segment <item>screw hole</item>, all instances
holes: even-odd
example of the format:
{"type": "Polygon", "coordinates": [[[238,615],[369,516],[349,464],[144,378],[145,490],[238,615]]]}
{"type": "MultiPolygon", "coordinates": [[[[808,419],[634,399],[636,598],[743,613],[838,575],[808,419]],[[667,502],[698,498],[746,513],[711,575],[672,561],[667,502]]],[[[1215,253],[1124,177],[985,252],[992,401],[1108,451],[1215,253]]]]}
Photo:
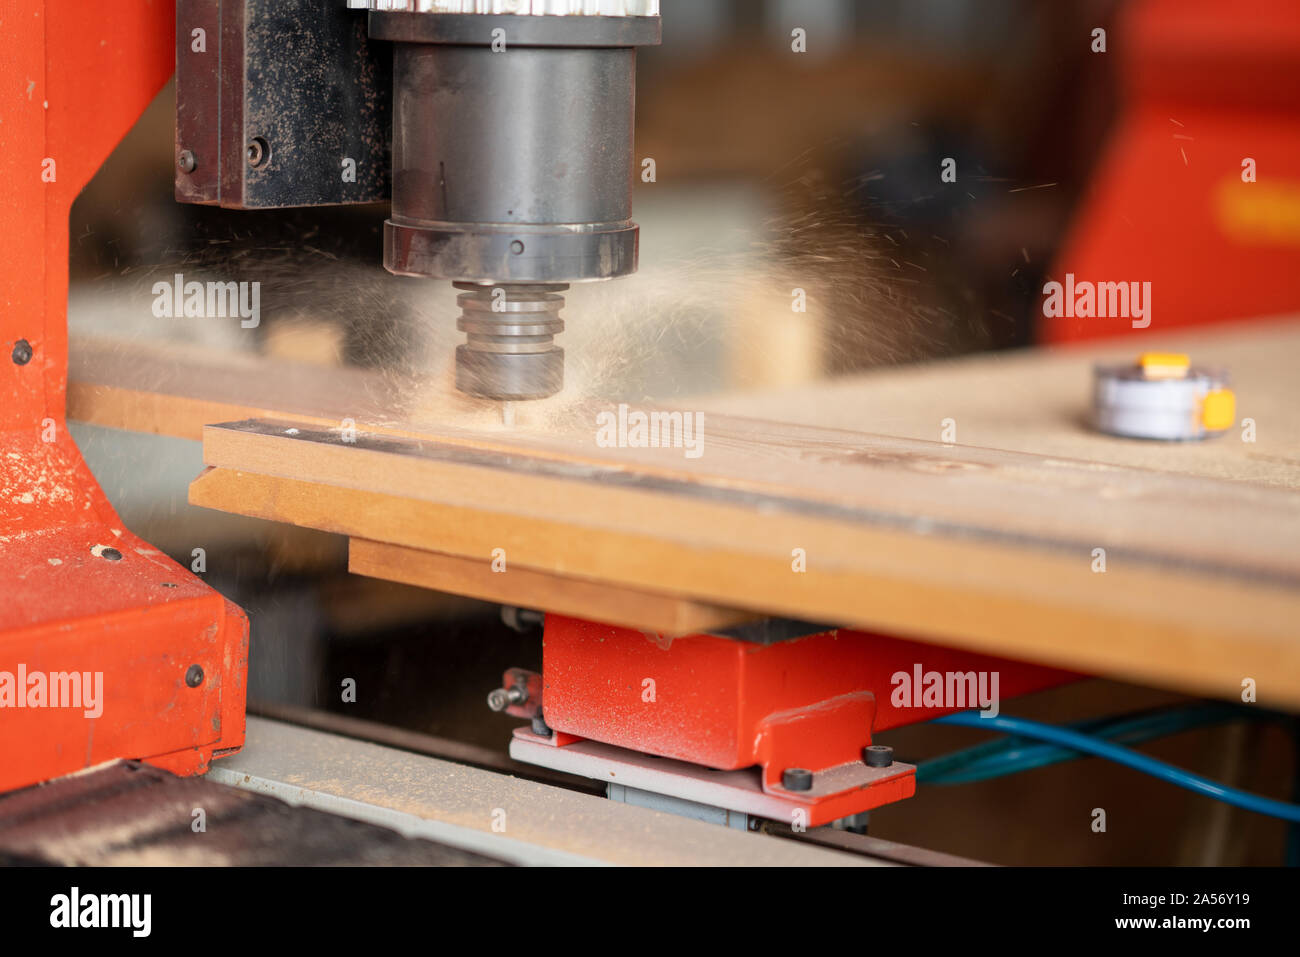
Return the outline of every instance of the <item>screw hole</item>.
{"type": "Polygon", "coordinates": [[[115,548],[109,547],[101,550],[100,557],[110,561],[120,561],[123,557],[121,552],[115,548]]]}
{"type": "Polygon", "coordinates": [[[515,255],[519,255],[523,253],[525,248],[523,242],[519,240],[515,240],[511,242],[510,247],[511,252],[515,255]]]}

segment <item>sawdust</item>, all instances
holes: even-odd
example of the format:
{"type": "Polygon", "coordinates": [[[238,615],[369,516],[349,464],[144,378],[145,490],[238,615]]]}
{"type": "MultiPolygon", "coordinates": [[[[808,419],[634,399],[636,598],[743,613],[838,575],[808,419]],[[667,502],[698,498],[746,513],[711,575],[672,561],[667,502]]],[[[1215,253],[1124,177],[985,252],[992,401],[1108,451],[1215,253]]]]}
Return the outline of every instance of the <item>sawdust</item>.
{"type": "MultiPolygon", "coordinates": [[[[17,506],[45,506],[62,503],[73,503],[76,497],[73,489],[62,483],[68,472],[52,445],[40,443],[32,446],[28,452],[6,451],[5,466],[0,471],[0,517],[6,525],[18,525],[21,521],[16,510],[5,509],[4,505],[17,506]]],[[[3,536],[0,541],[11,541],[16,535],[3,536]]]]}
{"type": "Polygon", "coordinates": [[[906,246],[904,231],[864,221],[861,207],[846,204],[846,194],[860,204],[862,184],[829,183],[815,170],[791,163],[780,170],[787,180],[727,198],[715,189],[650,197],[644,205],[641,272],[605,282],[574,284],[566,294],[565,329],[555,340],[566,352],[565,390],[553,398],[516,403],[508,415],[497,401],[470,399],[454,389],[454,351],[465,338],[457,329],[456,293],[448,282],[391,276],[378,264],[378,224],[357,216],[352,236],[286,217],[277,222],[278,235],[260,239],[234,231],[189,237],[186,246],[136,250],[138,264],[106,275],[73,295],[73,327],[93,319],[96,332],[211,346],[214,355],[271,349],[266,329],[241,329],[236,318],[159,319],[152,314],[152,284],[182,271],[188,281],[260,281],[264,326],[302,321],[342,329],[333,339],[344,362],[381,370],[406,399],[399,420],[486,431],[551,431],[593,428],[586,411],[592,400],[653,404],[716,391],[796,384],[846,369],[904,361],[942,352],[959,320],[926,297],[937,265],[906,246]],[[794,308],[795,290],[803,290],[804,304],[794,308]]]}

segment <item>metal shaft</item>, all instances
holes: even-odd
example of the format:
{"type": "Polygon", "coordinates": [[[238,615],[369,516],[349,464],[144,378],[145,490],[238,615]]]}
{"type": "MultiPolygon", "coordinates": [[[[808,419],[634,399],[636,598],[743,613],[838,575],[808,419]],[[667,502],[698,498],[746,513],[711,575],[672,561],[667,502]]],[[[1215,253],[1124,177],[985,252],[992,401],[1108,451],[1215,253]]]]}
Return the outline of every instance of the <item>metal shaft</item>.
{"type": "Polygon", "coordinates": [[[565,328],[560,314],[568,284],[473,283],[457,282],[458,304],[462,310],[457,327],[467,334],[467,342],[456,349],[456,385],[460,391],[479,397],[508,400],[540,398],[554,394],[563,387],[563,350],[554,344],[553,337],[565,328]]]}
{"type": "Polygon", "coordinates": [[[659,16],[530,15],[375,12],[370,18],[371,37],[394,42],[393,163],[392,215],[385,225],[385,266],[396,274],[453,280],[461,290],[459,327],[469,339],[457,349],[456,387],[472,395],[504,400],[542,398],[563,387],[563,352],[552,340],[564,327],[558,315],[568,282],[606,280],[636,271],[638,229],[630,219],[636,46],[659,42],[659,16]]]}

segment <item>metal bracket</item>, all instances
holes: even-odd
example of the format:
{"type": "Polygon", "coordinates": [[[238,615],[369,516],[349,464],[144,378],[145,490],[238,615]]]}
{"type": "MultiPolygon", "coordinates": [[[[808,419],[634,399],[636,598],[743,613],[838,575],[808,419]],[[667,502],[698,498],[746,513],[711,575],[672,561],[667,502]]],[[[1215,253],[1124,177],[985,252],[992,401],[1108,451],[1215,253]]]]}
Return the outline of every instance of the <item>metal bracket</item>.
{"type": "Polygon", "coordinates": [[[366,17],[339,4],[307,0],[178,0],[176,31],[177,116],[175,193],[177,201],[244,209],[386,202],[390,199],[392,48],[368,37],[366,17]]]}

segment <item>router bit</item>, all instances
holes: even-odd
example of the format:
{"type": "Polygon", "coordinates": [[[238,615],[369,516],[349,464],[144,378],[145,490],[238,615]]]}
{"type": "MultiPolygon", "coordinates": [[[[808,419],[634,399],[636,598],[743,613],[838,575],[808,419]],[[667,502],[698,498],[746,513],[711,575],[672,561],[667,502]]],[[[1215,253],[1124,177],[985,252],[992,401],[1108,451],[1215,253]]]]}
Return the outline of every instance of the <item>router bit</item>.
{"type": "Polygon", "coordinates": [[[371,0],[370,37],[395,43],[393,81],[392,210],[384,231],[384,265],[394,274],[452,280],[460,291],[458,327],[468,338],[456,351],[456,388],[471,395],[507,401],[548,397],[563,388],[563,351],[553,340],[564,327],[560,312],[569,283],[606,280],[636,271],[639,228],[631,220],[636,47],[660,42],[657,0],[371,0]]]}

